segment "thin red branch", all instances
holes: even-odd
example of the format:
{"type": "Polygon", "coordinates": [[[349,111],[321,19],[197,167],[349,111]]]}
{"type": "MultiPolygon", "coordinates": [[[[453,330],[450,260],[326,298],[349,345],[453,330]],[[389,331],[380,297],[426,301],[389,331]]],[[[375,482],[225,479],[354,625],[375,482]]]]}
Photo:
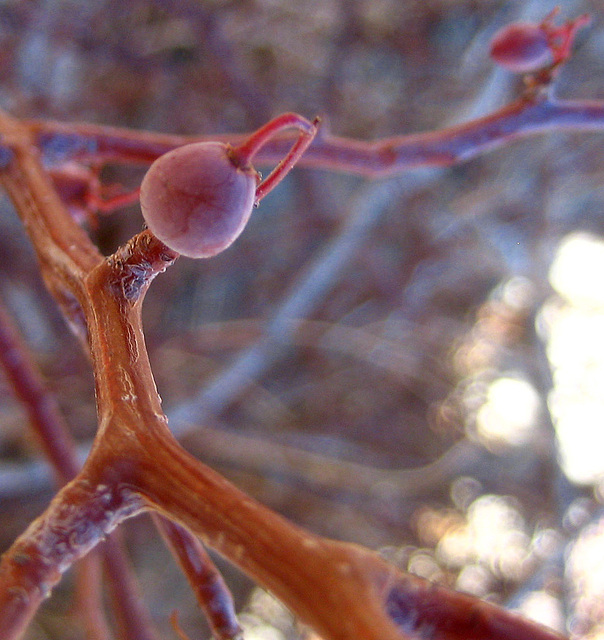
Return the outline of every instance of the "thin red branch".
{"type": "Polygon", "coordinates": [[[242,630],[237,621],[234,604],[231,594],[222,577],[205,548],[188,530],[166,518],[156,516],[154,520],[166,543],[172,552],[188,580],[191,587],[209,623],[216,640],[232,640],[240,636],[242,630]]]}
{"type": "MultiPolygon", "coordinates": [[[[448,166],[461,162],[516,139],[549,131],[571,130],[589,132],[604,130],[604,103],[599,101],[579,101],[557,100],[544,91],[522,98],[484,117],[459,125],[435,131],[405,135],[371,141],[364,141],[330,135],[325,124],[299,162],[300,166],[316,167],[371,177],[379,177],[396,174],[419,166],[448,166]]],[[[134,133],[130,130],[92,125],[75,125],[44,121],[29,121],[27,125],[48,164],[60,164],[69,160],[85,162],[130,162],[146,164],[175,147],[195,141],[217,140],[238,144],[245,139],[245,135],[176,136],[146,132],[134,133]]],[[[257,164],[274,163],[284,156],[292,142],[292,135],[285,135],[268,142],[256,156],[257,164]]]]}
{"type": "Polygon", "coordinates": [[[29,353],[29,349],[19,334],[3,304],[0,301],[0,362],[10,380],[16,394],[22,402],[29,415],[31,427],[45,456],[50,462],[60,485],[75,477],[80,467],[74,445],[55,398],[46,387],[29,353]]]}
{"type": "Polygon", "coordinates": [[[77,588],[76,599],[78,607],[83,613],[83,624],[88,640],[111,640],[111,633],[105,617],[102,605],[103,595],[101,566],[99,560],[101,555],[96,551],[84,557],[75,567],[76,572],[77,588]]]}
{"type": "Polygon", "coordinates": [[[155,630],[148,610],[141,600],[139,588],[126,557],[126,553],[120,538],[113,535],[105,541],[102,549],[105,562],[105,571],[109,578],[108,584],[118,625],[122,632],[122,636],[131,640],[159,640],[159,636],[155,630]]]}

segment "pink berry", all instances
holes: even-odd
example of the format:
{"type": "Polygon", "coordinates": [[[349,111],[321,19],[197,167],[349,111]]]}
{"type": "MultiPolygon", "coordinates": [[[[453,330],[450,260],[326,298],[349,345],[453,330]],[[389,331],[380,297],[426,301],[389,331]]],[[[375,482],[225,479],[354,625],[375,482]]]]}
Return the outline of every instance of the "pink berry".
{"type": "Polygon", "coordinates": [[[518,73],[524,73],[537,71],[554,62],[548,36],[542,25],[529,23],[514,23],[503,28],[494,36],[491,45],[491,56],[497,63],[510,71],[518,73]]]}
{"type": "Polygon", "coordinates": [[[230,153],[230,146],[217,142],[202,142],[185,145],[161,156],[151,165],[141,184],[140,199],[143,216],[151,232],[167,246],[183,255],[194,258],[210,257],[224,250],[240,235],[253,210],[257,183],[257,174],[250,166],[238,167],[230,153]]]}

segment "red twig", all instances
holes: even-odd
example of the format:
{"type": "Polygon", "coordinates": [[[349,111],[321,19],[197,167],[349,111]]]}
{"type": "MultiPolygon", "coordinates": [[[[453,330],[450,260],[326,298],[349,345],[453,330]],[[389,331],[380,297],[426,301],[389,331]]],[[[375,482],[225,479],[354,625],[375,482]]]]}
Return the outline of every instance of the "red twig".
{"type": "MultiPolygon", "coordinates": [[[[399,136],[372,141],[363,141],[330,135],[325,124],[299,162],[300,166],[316,167],[371,177],[379,177],[396,174],[419,166],[448,166],[464,161],[516,139],[549,131],[570,130],[588,132],[604,130],[604,103],[597,101],[578,101],[558,100],[544,92],[537,92],[508,105],[482,118],[437,131],[399,136]]],[[[146,164],[175,147],[195,141],[220,140],[236,145],[245,139],[246,135],[175,136],[145,132],[140,134],[124,129],[91,125],[75,125],[44,121],[31,121],[27,123],[47,163],[59,165],[70,160],[85,162],[130,162],[146,164]]],[[[291,134],[268,141],[255,157],[258,164],[275,162],[284,156],[291,144],[291,134]]]]}
{"type": "Polygon", "coordinates": [[[140,591],[126,557],[126,553],[122,546],[121,537],[112,535],[105,542],[102,549],[105,560],[105,570],[109,578],[108,584],[118,625],[121,631],[121,636],[133,640],[159,640],[158,634],[155,630],[148,610],[141,599],[140,591]]]}
{"type": "Polygon", "coordinates": [[[232,640],[241,634],[241,628],[237,621],[232,597],[221,575],[207,552],[196,537],[192,535],[183,527],[163,517],[155,517],[155,523],[185,574],[209,623],[216,640],[232,640]]]}
{"type": "Polygon", "coordinates": [[[63,484],[74,477],[80,469],[74,445],[55,398],[48,390],[41,378],[25,344],[4,307],[0,302],[0,361],[12,384],[14,390],[28,412],[32,429],[46,458],[50,461],[59,485],[63,484]]]}

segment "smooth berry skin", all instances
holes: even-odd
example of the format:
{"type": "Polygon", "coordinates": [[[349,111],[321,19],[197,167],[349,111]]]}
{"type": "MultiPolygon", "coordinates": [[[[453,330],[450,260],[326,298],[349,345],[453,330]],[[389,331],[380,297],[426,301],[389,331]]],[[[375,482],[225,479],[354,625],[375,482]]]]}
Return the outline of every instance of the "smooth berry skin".
{"type": "Polygon", "coordinates": [[[159,157],[150,167],[141,183],[140,198],[142,213],[148,227],[155,236],[171,249],[185,256],[193,258],[206,258],[214,256],[230,246],[243,230],[253,210],[257,183],[257,173],[250,167],[237,167],[230,154],[230,147],[220,142],[201,142],[182,146],[159,157]]]}
{"type": "Polygon", "coordinates": [[[526,23],[515,23],[505,27],[495,34],[491,43],[491,57],[501,66],[514,73],[527,73],[537,71],[551,64],[553,59],[548,37],[541,25],[526,23]]]}

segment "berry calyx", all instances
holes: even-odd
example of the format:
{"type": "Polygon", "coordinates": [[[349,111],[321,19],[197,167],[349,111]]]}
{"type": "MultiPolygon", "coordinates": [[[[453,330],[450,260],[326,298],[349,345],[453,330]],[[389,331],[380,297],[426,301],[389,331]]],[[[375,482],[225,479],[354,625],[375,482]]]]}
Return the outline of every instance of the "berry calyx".
{"type": "Polygon", "coordinates": [[[553,19],[559,12],[559,8],[555,8],[541,23],[518,22],[505,26],[496,33],[491,42],[490,55],[498,64],[510,71],[517,73],[533,73],[549,67],[552,71],[568,60],[571,54],[572,46],[578,30],[590,22],[590,17],[586,14],[578,17],[559,26],[554,25],[553,19]]]}
{"type": "Polygon", "coordinates": [[[490,55],[499,65],[514,73],[524,73],[538,70],[552,63],[553,59],[547,35],[540,25],[525,23],[515,23],[505,27],[496,34],[491,43],[490,55]]]}

